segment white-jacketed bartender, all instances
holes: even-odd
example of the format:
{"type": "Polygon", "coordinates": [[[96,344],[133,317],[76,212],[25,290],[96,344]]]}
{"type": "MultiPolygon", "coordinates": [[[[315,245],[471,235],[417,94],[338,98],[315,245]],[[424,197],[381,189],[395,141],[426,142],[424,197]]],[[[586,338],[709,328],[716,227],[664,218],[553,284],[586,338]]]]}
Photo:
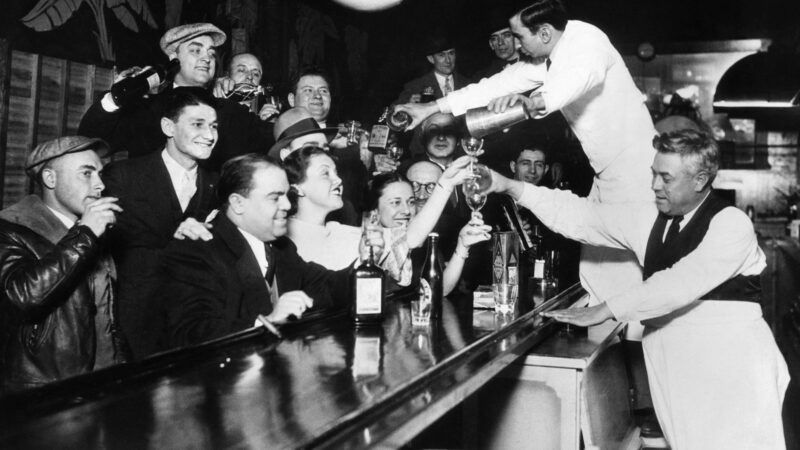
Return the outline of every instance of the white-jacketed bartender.
{"type": "MultiPolygon", "coordinates": [[[[603,203],[653,199],[648,168],[653,158],[652,140],[656,132],[640,91],[636,87],[620,55],[603,32],[594,26],[581,21],[569,20],[563,5],[557,0],[539,0],[510,17],[510,29],[521,45],[521,50],[527,60],[509,66],[499,73],[451,93],[437,102],[401,105],[397,108],[409,112],[413,119],[412,127],[436,112],[451,112],[455,115],[464,114],[468,109],[486,106],[499,112],[522,101],[532,117],[543,117],[554,111],[561,111],[580,142],[596,174],[589,199],[603,203]],[[519,94],[535,89],[530,97],[519,94]]],[[[582,284],[594,299],[602,299],[629,286],[641,283],[641,272],[632,254],[626,251],[584,246],[580,270],[582,284]]]]}
{"type": "Polygon", "coordinates": [[[711,136],[690,129],[664,134],[654,142],[657,152],[652,165],[652,186],[657,202],[637,202],[609,205],[592,202],[568,192],[546,189],[493,174],[492,190],[510,195],[522,206],[532,211],[547,227],[567,237],[587,243],[634,251],[643,268],[645,282],[605,299],[605,303],[585,308],[572,308],[544,313],[551,318],[585,327],[616,318],[621,321],[641,320],[645,325],[643,344],[654,407],[671,449],[785,449],[781,407],[789,380],[787,365],[762,314],[760,275],[767,264],[748,216],[715,194],[711,186],[719,167],[718,146],[711,136]]]}

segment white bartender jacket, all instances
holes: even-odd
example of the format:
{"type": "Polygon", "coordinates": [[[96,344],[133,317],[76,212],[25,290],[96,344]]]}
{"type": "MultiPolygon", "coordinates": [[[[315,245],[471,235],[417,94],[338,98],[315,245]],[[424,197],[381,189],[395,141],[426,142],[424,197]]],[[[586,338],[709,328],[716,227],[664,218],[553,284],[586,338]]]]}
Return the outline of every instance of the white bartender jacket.
{"type": "MultiPolygon", "coordinates": [[[[550,56],[551,64],[548,72],[544,64],[517,62],[491,77],[453,92],[439,101],[440,108],[451,111],[455,115],[464,114],[468,109],[486,106],[491,99],[510,94],[525,92],[543,84],[538,90],[543,96],[547,109],[544,115],[559,109],[580,141],[593,169],[599,173],[611,165],[617,157],[625,151],[646,152],[651,158],[644,158],[648,165],[652,160],[652,140],[656,133],[642,94],[635,85],[621,56],[600,29],[585,22],[570,20],[550,56]]],[[[627,167],[634,174],[638,168],[627,167]]]]}

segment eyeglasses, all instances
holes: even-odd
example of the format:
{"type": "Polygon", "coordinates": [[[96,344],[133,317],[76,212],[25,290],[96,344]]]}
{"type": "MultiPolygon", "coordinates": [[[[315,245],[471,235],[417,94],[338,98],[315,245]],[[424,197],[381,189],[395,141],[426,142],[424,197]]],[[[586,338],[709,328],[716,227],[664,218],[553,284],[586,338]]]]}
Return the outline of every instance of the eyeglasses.
{"type": "Polygon", "coordinates": [[[423,187],[427,193],[430,194],[432,193],[436,186],[436,182],[425,183],[423,184],[419,183],[415,181],[412,181],[412,188],[414,193],[416,193],[420,192],[423,187]]]}
{"type": "Polygon", "coordinates": [[[501,33],[492,35],[489,39],[489,43],[492,45],[497,45],[501,43],[503,41],[511,40],[513,38],[513,34],[509,31],[508,31],[501,33]]]}

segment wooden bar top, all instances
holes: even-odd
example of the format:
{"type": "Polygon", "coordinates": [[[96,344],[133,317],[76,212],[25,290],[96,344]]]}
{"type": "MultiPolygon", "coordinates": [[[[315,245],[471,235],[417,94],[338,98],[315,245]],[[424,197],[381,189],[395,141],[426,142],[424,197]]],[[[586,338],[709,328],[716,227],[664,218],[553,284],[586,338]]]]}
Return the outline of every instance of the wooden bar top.
{"type": "Polygon", "coordinates": [[[577,284],[548,301],[520,299],[517,313],[511,316],[490,316],[492,321],[476,320],[471,298],[445,300],[442,321],[425,328],[412,326],[407,298],[389,302],[388,314],[379,328],[356,330],[345,312],[329,312],[325,317],[284,326],[282,341],[258,327],[199,346],[156,355],[140,362],[110,368],[21,393],[0,396],[0,448],[296,448],[360,448],[378,445],[397,446],[414,436],[552,333],[557,325],[549,319],[543,321],[538,312],[570,306],[584,294],[577,284]]]}

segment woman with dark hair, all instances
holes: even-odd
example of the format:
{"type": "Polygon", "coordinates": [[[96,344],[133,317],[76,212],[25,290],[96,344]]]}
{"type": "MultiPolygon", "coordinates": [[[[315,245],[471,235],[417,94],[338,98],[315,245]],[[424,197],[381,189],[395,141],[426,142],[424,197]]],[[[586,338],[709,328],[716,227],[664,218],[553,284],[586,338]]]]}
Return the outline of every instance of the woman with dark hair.
{"type": "MultiPolygon", "coordinates": [[[[378,175],[372,181],[367,196],[367,207],[384,231],[384,253],[380,264],[401,287],[411,285],[413,274],[412,262],[410,256],[411,250],[422,246],[429,233],[433,230],[454,188],[470,175],[466,168],[471,158],[464,156],[454,161],[441,176],[424,207],[415,215],[414,195],[411,183],[403,176],[394,172],[378,175]]],[[[478,216],[461,229],[456,250],[446,266],[443,276],[444,293],[448,294],[456,285],[460,277],[469,247],[476,243],[489,239],[490,228],[478,216]]]]}
{"type": "Polygon", "coordinates": [[[353,264],[359,255],[359,244],[362,231],[357,227],[344,225],[334,221],[324,221],[329,213],[342,208],[343,204],[342,196],[343,190],[342,180],[338,175],[335,162],[328,152],[315,145],[307,145],[289,154],[284,161],[284,165],[290,185],[289,198],[292,204],[288,228],[288,235],[297,247],[298,254],[307,261],[315,262],[331,270],[338,270],[353,264]]]}

